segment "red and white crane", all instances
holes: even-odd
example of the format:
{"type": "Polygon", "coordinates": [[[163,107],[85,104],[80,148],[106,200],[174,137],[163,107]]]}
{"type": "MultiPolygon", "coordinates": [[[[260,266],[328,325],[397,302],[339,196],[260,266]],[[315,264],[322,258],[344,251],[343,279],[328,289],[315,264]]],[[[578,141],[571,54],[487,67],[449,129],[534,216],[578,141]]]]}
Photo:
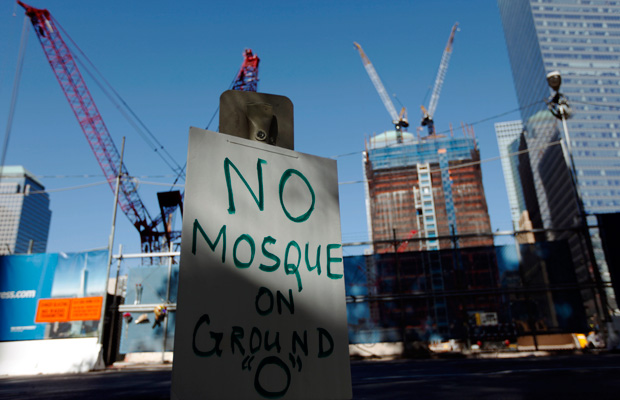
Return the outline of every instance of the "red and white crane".
{"type": "Polygon", "coordinates": [[[254,54],[251,49],[245,49],[244,54],[244,60],[232,86],[232,90],[248,91],[257,92],[258,76],[258,68],[260,60],[259,57],[254,54]]]}
{"type": "Polygon", "coordinates": [[[422,126],[427,126],[429,135],[434,135],[435,133],[433,117],[437,106],[443,84],[451,56],[455,34],[458,28],[458,22],[453,25],[453,26],[446,46],[442,55],[429,104],[427,109],[422,104],[421,108],[423,115],[421,123],[422,126]]]}
{"type": "MultiPolygon", "coordinates": [[[[55,21],[48,10],[34,8],[18,0],[19,4],[26,10],[26,14],[30,19],[50,65],[101,168],[112,190],[114,191],[115,180],[118,175],[129,176],[128,171],[123,163],[119,172],[120,155],[97,108],[93,98],[79,70],[76,62],[69,48],[61,36],[55,21]]],[[[119,195],[119,205],[121,209],[140,233],[143,251],[158,251],[156,244],[160,236],[157,230],[157,221],[153,221],[138,194],[136,185],[131,179],[121,179],[119,195]]]]}
{"type": "MultiPolygon", "coordinates": [[[[116,176],[130,176],[124,164],[119,172],[120,155],[98,110],[94,100],[80,72],[71,51],[63,39],[53,17],[48,10],[34,8],[18,0],[16,2],[23,7],[31,21],[44,52],[60,85],[113,192],[116,176]]],[[[155,252],[161,249],[162,237],[166,236],[170,240],[169,227],[164,220],[169,216],[159,215],[157,219],[152,219],[138,194],[135,182],[129,179],[121,179],[118,204],[130,221],[140,233],[143,252],[155,252]],[[162,231],[158,230],[160,224],[164,225],[162,231]]],[[[258,67],[259,59],[250,49],[246,49],[243,63],[234,83],[236,90],[256,91],[258,79],[258,67]]]]}

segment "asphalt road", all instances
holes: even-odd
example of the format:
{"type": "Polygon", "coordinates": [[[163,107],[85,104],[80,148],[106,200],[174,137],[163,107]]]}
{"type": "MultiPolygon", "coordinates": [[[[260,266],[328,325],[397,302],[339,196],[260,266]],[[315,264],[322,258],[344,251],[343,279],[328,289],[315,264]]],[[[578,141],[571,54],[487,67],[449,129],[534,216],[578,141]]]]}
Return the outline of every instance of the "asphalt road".
{"type": "MultiPolygon", "coordinates": [[[[563,399],[579,399],[584,400],[620,398],[620,354],[588,354],[562,356],[501,359],[448,359],[380,361],[356,361],[351,364],[354,399],[563,399]]],[[[169,399],[171,372],[170,366],[150,368],[110,370],[76,375],[54,375],[0,378],[0,399],[87,399],[91,400],[108,399],[169,399]]]]}
{"type": "Polygon", "coordinates": [[[620,355],[573,355],[538,358],[495,359],[428,360],[424,361],[395,361],[373,365],[362,363],[352,365],[353,379],[353,391],[355,399],[534,399],[620,399],[620,355]]]}

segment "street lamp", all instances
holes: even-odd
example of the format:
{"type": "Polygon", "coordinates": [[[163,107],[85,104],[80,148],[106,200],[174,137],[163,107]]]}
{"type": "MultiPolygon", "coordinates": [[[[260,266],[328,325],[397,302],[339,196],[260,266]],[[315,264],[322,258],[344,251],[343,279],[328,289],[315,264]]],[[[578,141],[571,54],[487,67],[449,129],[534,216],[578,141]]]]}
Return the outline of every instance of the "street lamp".
{"type": "Polygon", "coordinates": [[[555,93],[549,97],[546,103],[550,112],[557,118],[562,121],[564,137],[564,142],[562,147],[566,163],[570,170],[569,174],[576,193],[579,211],[579,213],[585,228],[587,229],[587,223],[585,210],[582,199],[577,180],[577,176],[574,161],[572,154],[572,147],[566,120],[571,117],[571,111],[566,98],[559,90],[561,86],[562,80],[559,71],[554,71],[547,74],[546,78],[549,86],[555,93]]]}
{"type": "Polygon", "coordinates": [[[604,321],[608,323],[611,321],[607,311],[607,301],[600,274],[596,261],[589,231],[585,209],[578,184],[577,177],[572,151],[572,146],[566,120],[570,117],[572,113],[566,98],[560,91],[562,80],[561,75],[559,71],[551,71],[546,77],[548,85],[555,93],[549,97],[546,103],[550,112],[557,118],[562,121],[563,131],[565,140],[564,141],[563,151],[566,162],[569,168],[569,173],[577,198],[578,209],[582,225],[584,237],[589,258],[593,266],[594,275],[599,291],[603,317],[604,321]]]}
{"type": "Polygon", "coordinates": [[[572,113],[565,96],[559,91],[562,81],[561,74],[557,71],[553,71],[546,75],[547,82],[550,88],[556,93],[551,95],[547,101],[547,105],[550,111],[554,116],[562,121],[566,147],[565,150],[565,155],[566,161],[569,166],[578,196],[581,197],[577,185],[577,179],[576,172],[572,155],[572,147],[566,120],[570,117],[572,113]]]}

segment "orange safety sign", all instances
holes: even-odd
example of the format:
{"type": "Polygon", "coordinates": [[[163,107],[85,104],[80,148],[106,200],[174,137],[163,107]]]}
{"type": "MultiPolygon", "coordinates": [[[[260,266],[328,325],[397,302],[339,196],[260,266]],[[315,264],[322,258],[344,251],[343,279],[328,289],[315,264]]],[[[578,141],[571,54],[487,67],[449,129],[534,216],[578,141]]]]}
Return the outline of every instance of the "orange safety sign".
{"type": "Polygon", "coordinates": [[[84,298],[77,298],[71,299],[71,306],[69,316],[69,321],[83,321],[98,320],[100,319],[103,300],[103,297],[86,297],[84,298]]]}
{"type": "Polygon", "coordinates": [[[73,321],[82,321],[99,320],[101,313],[103,297],[99,296],[95,297],[71,298],[39,299],[35,320],[35,323],[68,322],[73,321]]]}
{"type": "Polygon", "coordinates": [[[35,321],[35,323],[39,323],[64,322],[68,321],[71,299],[62,298],[60,299],[40,299],[38,303],[35,321]]]}

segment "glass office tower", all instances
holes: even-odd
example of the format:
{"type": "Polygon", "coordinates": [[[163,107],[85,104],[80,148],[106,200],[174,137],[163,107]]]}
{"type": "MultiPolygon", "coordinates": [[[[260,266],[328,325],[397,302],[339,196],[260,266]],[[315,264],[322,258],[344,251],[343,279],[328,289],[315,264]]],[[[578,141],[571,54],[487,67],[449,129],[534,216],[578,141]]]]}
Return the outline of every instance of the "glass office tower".
{"type": "MultiPolygon", "coordinates": [[[[570,135],[577,182],[591,226],[597,223],[593,213],[620,212],[620,2],[601,0],[498,0],[517,95],[525,131],[531,166],[544,227],[574,226],[580,217],[566,162],[566,152],[560,141],[564,135],[561,122],[550,114],[543,100],[548,98],[552,92],[546,81],[546,74],[557,69],[562,75],[561,92],[568,98],[573,114],[567,125],[570,135]]],[[[593,238],[595,252],[604,281],[609,279],[596,231],[593,238]]],[[[584,267],[578,273],[584,280],[587,273],[584,267]]]]}
{"type": "Polygon", "coordinates": [[[518,167],[518,159],[517,154],[519,150],[519,143],[521,134],[523,130],[523,123],[518,119],[517,121],[501,122],[495,124],[495,129],[501,161],[504,178],[508,197],[513,225],[513,229],[519,230],[519,221],[522,212],[526,208],[519,176],[518,167]]]}
{"type": "Polygon", "coordinates": [[[0,255],[34,253],[42,253],[46,251],[51,215],[49,195],[44,192],[45,188],[34,176],[21,166],[6,166],[0,169],[0,255]]]}

